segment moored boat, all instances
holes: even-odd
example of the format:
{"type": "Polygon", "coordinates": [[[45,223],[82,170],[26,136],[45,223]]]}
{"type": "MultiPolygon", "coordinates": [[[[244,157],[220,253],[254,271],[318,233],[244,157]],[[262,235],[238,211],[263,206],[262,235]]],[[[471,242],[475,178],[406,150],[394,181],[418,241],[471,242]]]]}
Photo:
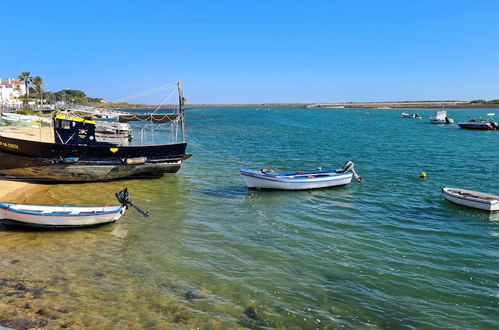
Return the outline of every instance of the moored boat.
{"type": "MultiPolygon", "coordinates": [[[[47,228],[70,228],[100,225],[114,222],[124,215],[129,204],[136,208],[130,201],[130,196],[127,189],[115,194],[121,205],[113,206],[75,206],[37,205],[6,203],[0,203],[0,219],[3,224],[10,225],[47,228]]],[[[139,209],[140,213],[146,216],[148,214],[139,209]]]]}
{"type": "Polygon", "coordinates": [[[499,196],[484,193],[475,191],[458,188],[453,188],[443,187],[442,190],[442,194],[445,199],[456,204],[487,211],[499,211],[499,196]]]}
{"type": "Polygon", "coordinates": [[[353,175],[359,183],[362,179],[355,171],[353,163],[349,161],[340,169],[334,170],[300,171],[288,172],[277,172],[270,168],[269,169],[257,170],[241,169],[240,173],[248,188],[265,189],[296,190],[300,190],[322,188],[345,185],[350,184],[353,175]]]}
{"type": "Polygon", "coordinates": [[[421,118],[423,117],[418,114],[417,113],[413,114],[403,112],[402,114],[401,112],[401,117],[404,118],[408,118],[423,119],[421,118]]]}
{"type": "MultiPolygon", "coordinates": [[[[173,131],[171,143],[165,144],[133,145],[122,144],[118,146],[119,140],[100,142],[96,133],[95,121],[59,116],[53,119],[53,134],[51,141],[31,140],[17,136],[10,136],[6,133],[0,133],[0,174],[9,179],[24,180],[77,182],[86,181],[105,181],[129,177],[141,177],[160,176],[166,173],[174,173],[179,170],[184,160],[187,159],[184,126],[183,97],[179,82],[176,86],[179,97],[179,105],[174,112],[166,114],[144,114],[133,116],[126,114],[119,117],[120,122],[127,122],[133,120],[145,120],[152,129],[154,124],[161,125],[170,124],[173,131]],[[177,132],[181,133],[182,142],[178,142],[177,132]]],[[[40,137],[42,131],[40,126],[40,137]]]]}
{"type": "Polygon", "coordinates": [[[447,111],[445,110],[439,110],[435,116],[430,117],[430,122],[434,124],[453,124],[454,122],[455,121],[451,118],[447,117],[447,111]]]}
{"type": "Polygon", "coordinates": [[[496,122],[492,121],[494,120],[473,119],[467,120],[469,121],[458,123],[458,125],[462,128],[466,129],[487,130],[495,130],[499,129],[499,124],[496,122]]]}

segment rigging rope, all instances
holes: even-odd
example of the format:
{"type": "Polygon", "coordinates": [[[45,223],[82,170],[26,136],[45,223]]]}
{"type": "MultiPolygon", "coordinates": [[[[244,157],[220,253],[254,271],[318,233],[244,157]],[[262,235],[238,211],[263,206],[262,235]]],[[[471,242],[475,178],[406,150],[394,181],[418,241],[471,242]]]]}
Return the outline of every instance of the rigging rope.
{"type": "Polygon", "coordinates": [[[142,91],[126,96],[113,100],[114,103],[121,102],[127,100],[144,96],[160,92],[161,91],[170,88],[176,87],[176,81],[175,83],[171,83],[150,89],[142,91]]]}
{"type": "Polygon", "coordinates": [[[174,89],[158,106],[152,113],[153,114],[155,114],[161,106],[165,104],[168,99],[176,92],[176,89],[174,89]]]}

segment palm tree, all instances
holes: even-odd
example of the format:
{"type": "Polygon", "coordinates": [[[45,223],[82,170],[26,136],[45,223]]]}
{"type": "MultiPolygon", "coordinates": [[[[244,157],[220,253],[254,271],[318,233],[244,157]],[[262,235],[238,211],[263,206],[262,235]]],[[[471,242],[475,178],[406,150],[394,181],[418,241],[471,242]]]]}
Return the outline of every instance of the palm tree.
{"type": "Polygon", "coordinates": [[[25,86],[25,91],[26,89],[25,95],[25,99],[24,103],[27,104],[28,102],[28,96],[29,92],[28,88],[28,84],[32,83],[32,79],[34,79],[30,76],[30,72],[21,72],[21,73],[18,78],[20,82],[24,82],[25,86]]]}
{"type": "Polygon", "coordinates": [[[32,83],[35,87],[37,94],[38,98],[39,98],[41,104],[41,102],[43,89],[42,91],[42,83],[43,85],[42,79],[40,76],[36,76],[32,79],[32,83]]]}

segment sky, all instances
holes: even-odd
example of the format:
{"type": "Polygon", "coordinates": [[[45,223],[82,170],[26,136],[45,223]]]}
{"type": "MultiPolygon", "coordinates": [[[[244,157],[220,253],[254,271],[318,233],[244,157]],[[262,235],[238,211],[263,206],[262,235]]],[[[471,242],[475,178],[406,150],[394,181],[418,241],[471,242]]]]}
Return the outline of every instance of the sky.
{"type": "MultiPolygon", "coordinates": [[[[117,0],[27,0],[2,2],[0,13],[2,32],[0,36],[0,78],[17,77],[23,70],[44,78],[44,89],[55,91],[66,88],[84,90],[88,96],[113,100],[176,81],[182,82],[185,97],[193,104],[354,102],[369,101],[499,99],[499,1],[423,0],[414,1],[312,0],[245,0],[177,1],[143,0],[139,1],[117,0]]],[[[130,103],[159,103],[166,97],[165,93],[129,100],[130,103]]]]}

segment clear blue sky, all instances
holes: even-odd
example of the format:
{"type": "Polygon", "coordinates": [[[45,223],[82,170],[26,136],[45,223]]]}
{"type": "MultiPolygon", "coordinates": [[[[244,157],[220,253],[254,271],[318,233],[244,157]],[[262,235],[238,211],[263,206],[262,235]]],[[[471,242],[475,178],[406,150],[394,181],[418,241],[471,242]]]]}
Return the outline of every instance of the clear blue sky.
{"type": "MultiPolygon", "coordinates": [[[[79,1],[56,0],[34,1],[2,1],[0,16],[2,27],[0,61],[0,78],[15,77],[23,70],[42,76],[49,91],[67,88],[85,90],[89,96],[113,99],[178,80],[182,81],[185,95],[191,103],[327,102],[450,99],[499,99],[499,1],[422,0],[414,1],[314,1],[232,0],[216,1],[158,1],[97,0],[79,1]]],[[[134,100],[138,102],[158,103],[163,95],[134,100]]]]}

